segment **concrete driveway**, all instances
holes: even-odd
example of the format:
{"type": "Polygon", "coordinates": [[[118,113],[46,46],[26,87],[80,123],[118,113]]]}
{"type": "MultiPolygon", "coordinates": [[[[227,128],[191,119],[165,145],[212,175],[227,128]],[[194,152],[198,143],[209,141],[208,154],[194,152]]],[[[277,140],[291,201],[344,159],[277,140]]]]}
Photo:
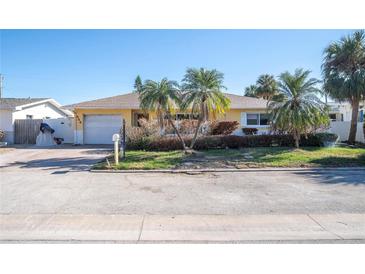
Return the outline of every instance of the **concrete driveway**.
{"type": "Polygon", "coordinates": [[[50,148],[43,148],[32,146],[15,146],[11,148],[4,149],[4,153],[0,153],[0,170],[15,170],[20,171],[24,169],[24,171],[28,170],[29,172],[42,170],[55,171],[74,171],[87,170],[95,163],[102,160],[111,150],[111,146],[82,146],[63,145],[50,148]]]}
{"type": "Polygon", "coordinates": [[[53,149],[20,148],[0,155],[0,218],[1,231],[0,240],[36,240],[125,241],[129,242],[158,241],[217,241],[304,240],[365,241],[365,169],[338,169],[275,171],[250,171],[233,173],[179,174],[168,174],[146,173],[142,174],[92,173],[88,171],[89,166],[103,158],[108,152],[108,148],[82,147],[66,147],[53,149]]]}

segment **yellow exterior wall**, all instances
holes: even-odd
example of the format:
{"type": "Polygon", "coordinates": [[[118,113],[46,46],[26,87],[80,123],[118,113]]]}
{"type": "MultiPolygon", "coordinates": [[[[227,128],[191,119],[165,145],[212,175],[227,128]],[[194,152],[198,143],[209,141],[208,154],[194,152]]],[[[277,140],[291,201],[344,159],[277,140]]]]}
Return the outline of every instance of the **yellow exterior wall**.
{"type": "MultiPolygon", "coordinates": [[[[75,109],[76,116],[76,125],[77,129],[82,130],[83,124],[84,115],[101,114],[110,115],[114,114],[119,114],[125,119],[128,126],[132,126],[132,109],[75,109]]],[[[229,109],[225,114],[221,114],[215,117],[215,119],[220,120],[233,121],[233,120],[241,122],[241,112],[256,113],[260,112],[261,113],[265,113],[265,109],[229,109]]],[[[156,116],[156,112],[149,112],[150,118],[155,120],[156,116]]],[[[214,119],[213,115],[211,115],[211,119],[214,119]]],[[[134,110],[137,111],[139,110],[134,110]]]]}
{"type": "Polygon", "coordinates": [[[239,121],[237,122],[241,123],[241,114],[242,112],[251,113],[264,113],[267,111],[264,109],[231,109],[226,112],[226,113],[216,117],[217,120],[234,121],[239,121]]]}
{"type": "Polygon", "coordinates": [[[241,112],[245,111],[244,110],[236,109],[231,109],[224,114],[222,118],[218,117],[218,120],[233,121],[239,121],[237,122],[241,123],[241,112]]]}

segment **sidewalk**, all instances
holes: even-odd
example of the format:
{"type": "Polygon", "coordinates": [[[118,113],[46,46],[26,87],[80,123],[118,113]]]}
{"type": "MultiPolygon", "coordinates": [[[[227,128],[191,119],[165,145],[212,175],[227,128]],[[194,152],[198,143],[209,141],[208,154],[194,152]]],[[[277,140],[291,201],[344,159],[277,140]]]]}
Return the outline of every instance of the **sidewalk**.
{"type": "Polygon", "coordinates": [[[19,241],[43,241],[47,242],[58,241],[110,241],[134,243],[183,242],[223,242],[256,241],[307,241],[334,240],[338,241],[345,240],[365,240],[365,214],[318,214],[278,215],[241,215],[237,216],[215,215],[179,215],[175,216],[153,215],[44,215],[0,215],[0,242],[19,241]]]}

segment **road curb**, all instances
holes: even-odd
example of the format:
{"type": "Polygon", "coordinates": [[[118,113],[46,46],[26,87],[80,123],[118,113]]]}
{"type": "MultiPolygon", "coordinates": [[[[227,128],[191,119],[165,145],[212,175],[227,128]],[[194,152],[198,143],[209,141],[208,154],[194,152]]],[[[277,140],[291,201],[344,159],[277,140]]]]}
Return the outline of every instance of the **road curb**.
{"type": "Polygon", "coordinates": [[[335,171],[344,170],[348,171],[351,170],[356,171],[360,170],[361,171],[365,171],[365,168],[361,167],[342,167],[338,168],[332,167],[326,168],[257,168],[235,169],[227,169],[223,168],[219,169],[175,169],[177,170],[169,169],[142,170],[108,170],[90,169],[89,171],[93,173],[169,173],[173,174],[178,173],[193,173],[191,174],[198,173],[209,173],[242,172],[242,173],[247,172],[272,172],[283,171],[281,172],[290,171],[318,171],[318,172],[322,171],[337,170],[335,171]]]}

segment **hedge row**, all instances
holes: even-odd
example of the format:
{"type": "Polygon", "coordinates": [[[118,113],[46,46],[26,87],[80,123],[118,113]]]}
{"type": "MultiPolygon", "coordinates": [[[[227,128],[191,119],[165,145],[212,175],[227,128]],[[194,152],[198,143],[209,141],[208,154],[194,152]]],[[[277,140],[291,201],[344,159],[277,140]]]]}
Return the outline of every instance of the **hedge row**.
{"type": "MultiPolygon", "coordinates": [[[[294,138],[290,135],[255,135],[245,136],[223,135],[218,135],[214,136],[204,136],[197,139],[194,149],[198,150],[202,150],[214,148],[236,148],[253,147],[290,146],[294,146],[294,138]]],[[[180,140],[176,137],[163,137],[165,138],[151,139],[145,138],[143,142],[133,143],[127,143],[127,149],[139,150],[162,151],[178,150],[183,149],[180,140]]],[[[320,135],[313,135],[302,136],[300,142],[300,146],[321,146],[322,142],[320,135]]],[[[189,146],[191,142],[192,137],[185,137],[184,139],[187,146],[189,146]]]]}

